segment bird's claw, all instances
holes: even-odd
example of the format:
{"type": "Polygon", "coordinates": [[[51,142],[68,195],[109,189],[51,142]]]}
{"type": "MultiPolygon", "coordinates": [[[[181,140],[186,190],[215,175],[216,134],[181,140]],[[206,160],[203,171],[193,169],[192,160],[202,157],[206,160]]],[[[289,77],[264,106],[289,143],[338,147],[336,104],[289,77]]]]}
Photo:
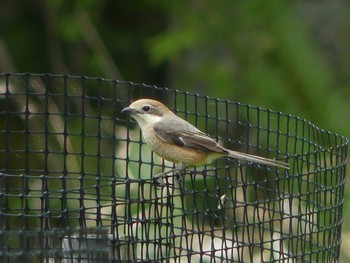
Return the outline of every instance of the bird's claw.
{"type": "Polygon", "coordinates": [[[182,174],[183,168],[175,168],[167,171],[165,171],[154,176],[153,175],[153,180],[159,184],[160,186],[164,186],[165,185],[164,181],[165,179],[165,175],[166,175],[173,172],[175,175],[176,179],[178,183],[181,183],[183,179],[182,176],[182,174]]]}

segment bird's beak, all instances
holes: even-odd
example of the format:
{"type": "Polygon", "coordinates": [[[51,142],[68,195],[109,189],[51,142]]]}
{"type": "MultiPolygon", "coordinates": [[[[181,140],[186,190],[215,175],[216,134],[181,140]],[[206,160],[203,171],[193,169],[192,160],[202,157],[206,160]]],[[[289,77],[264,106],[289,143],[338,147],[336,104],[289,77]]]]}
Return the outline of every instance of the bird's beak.
{"type": "Polygon", "coordinates": [[[128,107],[124,108],[121,112],[121,113],[125,113],[130,114],[134,112],[134,110],[132,108],[128,107]]]}

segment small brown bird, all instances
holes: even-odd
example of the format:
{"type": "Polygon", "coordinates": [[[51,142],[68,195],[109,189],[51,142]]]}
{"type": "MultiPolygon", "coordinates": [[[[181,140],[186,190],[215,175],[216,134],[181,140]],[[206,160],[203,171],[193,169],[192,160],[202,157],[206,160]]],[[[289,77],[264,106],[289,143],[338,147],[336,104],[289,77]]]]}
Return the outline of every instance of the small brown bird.
{"type": "Polygon", "coordinates": [[[176,168],[162,173],[154,177],[163,176],[171,172],[184,170],[189,166],[203,165],[208,164],[217,159],[224,156],[232,157],[240,160],[288,169],[288,163],[227,149],[222,146],[210,137],[186,121],[177,116],[164,105],[158,101],[150,99],[139,99],[131,104],[130,106],[123,109],[121,113],[128,113],[136,120],[142,131],[143,137],[145,141],[156,154],[163,158],[176,164],[176,168]]]}

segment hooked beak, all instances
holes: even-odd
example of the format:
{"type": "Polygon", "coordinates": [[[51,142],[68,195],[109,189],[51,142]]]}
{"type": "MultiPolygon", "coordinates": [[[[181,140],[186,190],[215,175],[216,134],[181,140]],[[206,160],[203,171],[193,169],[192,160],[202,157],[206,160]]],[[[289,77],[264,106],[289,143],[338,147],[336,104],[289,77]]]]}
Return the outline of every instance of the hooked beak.
{"type": "Polygon", "coordinates": [[[129,107],[124,108],[121,112],[122,113],[131,114],[135,111],[129,107]]]}

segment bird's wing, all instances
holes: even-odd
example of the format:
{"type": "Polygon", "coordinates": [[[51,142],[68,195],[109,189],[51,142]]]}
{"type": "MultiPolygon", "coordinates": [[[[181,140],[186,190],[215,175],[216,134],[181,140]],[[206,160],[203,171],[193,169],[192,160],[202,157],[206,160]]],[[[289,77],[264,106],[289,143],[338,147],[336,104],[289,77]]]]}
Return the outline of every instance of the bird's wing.
{"type": "Polygon", "coordinates": [[[199,151],[210,152],[215,152],[220,153],[227,154],[228,152],[214,140],[210,137],[193,126],[188,126],[188,124],[184,126],[180,123],[177,125],[173,125],[170,130],[169,124],[168,126],[166,122],[159,122],[155,124],[154,129],[155,134],[162,140],[165,142],[176,145],[194,149],[199,151]]]}
{"type": "Polygon", "coordinates": [[[220,154],[225,154],[231,157],[241,160],[263,164],[289,169],[288,164],[282,161],[277,160],[235,151],[229,150],[220,145],[214,140],[210,137],[193,126],[184,121],[178,121],[175,126],[174,123],[168,123],[165,121],[160,121],[154,125],[154,133],[162,140],[167,143],[194,149],[198,151],[207,152],[212,152],[220,154]]]}

